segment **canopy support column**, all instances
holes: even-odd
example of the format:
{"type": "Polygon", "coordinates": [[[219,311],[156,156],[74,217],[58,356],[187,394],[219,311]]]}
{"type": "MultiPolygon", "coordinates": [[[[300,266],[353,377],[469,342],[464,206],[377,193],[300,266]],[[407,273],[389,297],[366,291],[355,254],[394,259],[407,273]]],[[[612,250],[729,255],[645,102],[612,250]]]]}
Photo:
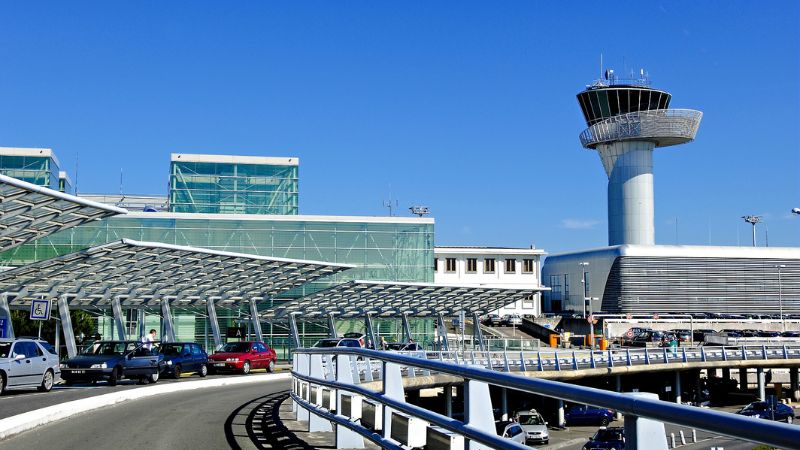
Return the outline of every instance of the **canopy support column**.
{"type": "Polygon", "coordinates": [[[371,314],[367,313],[365,316],[365,327],[367,336],[370,341],[372,345],[372,348],[376,350],[380,349],[378,341],[376,340],[376,336],[374,330],[371,314]]]}
{"type": "Polygon", "coordinates": [[[404,342],[408,342],[412,341],[412,335],[410,325],[408,319],[408,315],[405,313],[403,313],[402,318],[402,322],[404,337],[404,342]]]}
{"type": "MultiPolygon", "coordinates": [[[[479,315],[476,311],[473,315],[473,339],[478,343],[480,351],[485,351],[486,349],[485,343],[483,337],[479,315]]],[[[474,343],[473,346],[474,349],[474,343]]]]}
{"type": "Polygon", "coordinates": [[[329,335],[330,338],[339,338],[338,333],[336,329],[334,313],[328,313],[328,317],[329,335]]]}
{"type": "Polygon", "coordinates": [[[147,333],[145,320],[146,320],[144,307],[137,310],[138,332],[138,337],[140,341],[147,333]]]}
{"type": "Polygon", "coordinates": [[[175,342],[176,340],[174,328],[174,324],[170,306],[169,302],[166,298],[162,298],[161,304],[162,314],[162,319],[164,334],[161,339],[165,342],[175,342]]]}
{"type": "Polygon", "coordinates": [[[444,320],[443,314],[439,313],[438,316],[438,323],[439,337],[441,346],[440,349],[445,351],[449,351],[449,344],[447,336],[447,332],[444,320]]]}
{"type": "Polygon", "coordinates": [[[0,324],[0,337],[10,339],[14,339],[15,337],[8,300],[8,293],[4,292],[5,293],[0,294],[0,321],[2,321],[2,324],[0,324]]]}
{"type": "Polygon", "coordinates": [[[296,321],[295,317],[295,313],[290,313],[288,321],[289,321],[289,331],[291,342],[290,340],[291,347],[296,348],[301,348],[301,344],[296,321]]]}
{"type": "Polygon", "coordinates": [[[119,297],[114,297],[112,300],[112,309],[114,318],[114,322],[117,334],[117,339],[122,340],[122,341],[126,340],[126,333],[122,309],[121,304],[119,297]]]}
{"type": "Polygon", "coordinates": [[[208,318],[207,319],[211,327],[216,351],[222,348],[222,342],[219,325],[218,321],[214,302],[209,298],[206,305],[208,318]]]}
{"type": "Polygon", "coordinates": [[[258,312],[256,300],[254,299],[250,299],[250,314],[252,329],[255,335],[256,341],[263,342],[263,337],[259,314],[258,312]]]}
{"type": "Polygon", "coordinates": [[[66,294],[62,294],[58,299],[58,308],[61,321],[64,338],[68,356],[70,358],[77,356],[77,349],[67,298],[66,294]]]}

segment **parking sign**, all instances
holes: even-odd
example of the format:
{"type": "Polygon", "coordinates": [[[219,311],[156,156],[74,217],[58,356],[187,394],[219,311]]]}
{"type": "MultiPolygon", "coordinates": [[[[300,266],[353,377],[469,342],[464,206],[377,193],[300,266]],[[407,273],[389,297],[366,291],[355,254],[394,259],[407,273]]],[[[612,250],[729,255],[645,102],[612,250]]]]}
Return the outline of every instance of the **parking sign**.
{"type": "Polygon", "coordinates": [[[30,318],[32,320],[49,320],[50,316],[50,308],[51,304],[50,300],[43,300],[33,300],[31,305],[30,318]]]}

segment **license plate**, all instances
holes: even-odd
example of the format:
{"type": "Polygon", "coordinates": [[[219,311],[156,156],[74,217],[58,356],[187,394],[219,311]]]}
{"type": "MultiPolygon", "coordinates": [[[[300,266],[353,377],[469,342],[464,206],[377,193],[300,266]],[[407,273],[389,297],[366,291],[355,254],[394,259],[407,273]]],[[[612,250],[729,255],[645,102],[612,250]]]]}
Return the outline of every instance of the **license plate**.
{"type": "Polygon", "coordinates": [[[72,373],[77,374],[84,374],[85,372],[85,370],[73,370],[72,373]]]}
{"type": "Polygon", "coordinates": [[[223,363],[217,363],[213,365],[215,365],[215,367],[225,367],[225,364],[223,363]]]}

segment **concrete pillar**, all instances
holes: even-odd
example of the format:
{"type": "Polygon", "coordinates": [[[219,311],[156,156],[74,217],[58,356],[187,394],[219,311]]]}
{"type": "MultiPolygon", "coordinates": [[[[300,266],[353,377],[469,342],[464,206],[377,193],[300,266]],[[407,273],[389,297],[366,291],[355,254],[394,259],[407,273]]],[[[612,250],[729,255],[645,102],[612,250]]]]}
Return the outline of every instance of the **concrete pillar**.
{"type": "MultiPolygon", "coordinates": [[[[615,375],[615,388],[616,392],[622,392],[622,385],[621,376],[619,375],[615,375]]],[[[622,413],[618,411],[617,411],[615,416],[615,420],[621,420],[622,418],[622,413]]]]}
{"type": "Polygon", "coordinates": [[[446,385],[444,389],[445,405],[445,416],[452,418],[453,414],[452,407],[452,397],[453,385],[446,385]]]}
{"type": "Polygon", "coordinates": [[[748,373],[748,372],[747,368],[739,368],[739,389],[743,391],[747,390],[749,388],[748,373]]]}
{"type": "Polygon", "coordinates": [[[715,368],[708,368],[707,370],[706,368],[708,378],[717,377],[717,369],[715,368]]]}
{"type": "Polygon", "coordinates": [[[508,420],[508,408],[507,393],[507,389],[502,387],[501,392],[501,408],[502,420],[508,420]]]}
{"type": "Polygon", "coordinates": [[[557,414],[558,426],[560,427],[564,427],[565,425],[565,416],[564,405],[563,400],[559,399],[558,398],[557,414]]]}
{"type": "Polygon", "coordinates": [[[681,403],[682,399],[682,397],[681,372],[677,371],[675,373],[675,381],[674,385],[675,393],[675,402],[679,404],[681,403]]]}
{"type": "Polygon", "coordinates": [[[731,372],[730,368],[723,368],[722,371],[722,377],[723,379],[727,379],[731,378],[731,372]]]}
{"type": "Polygon", "coordinates": [[[798,371],[798,367],[790,368],[790,395],[793,401],[800,401],[800,391],[798,371]]]}
{"type": "Polygon", "coordinates": [[[766,399],[765,386],[765,376],[763,368],[759,367],[757,370],[757,387],[758,385],[757,393],[759,400],[763,401],[766,399]]]}

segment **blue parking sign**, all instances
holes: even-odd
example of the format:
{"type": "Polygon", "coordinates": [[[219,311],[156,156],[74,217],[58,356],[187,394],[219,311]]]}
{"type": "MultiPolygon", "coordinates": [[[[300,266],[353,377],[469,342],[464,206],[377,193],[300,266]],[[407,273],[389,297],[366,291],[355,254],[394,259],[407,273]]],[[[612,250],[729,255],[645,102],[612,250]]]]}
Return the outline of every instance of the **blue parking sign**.
{"type": "Polygon", "coordinates": [[[51,303],[50,300],[33,300],[31,305],[30,318],[32,320],[49,320],[50,316],[50,307],[51,303]]]}

